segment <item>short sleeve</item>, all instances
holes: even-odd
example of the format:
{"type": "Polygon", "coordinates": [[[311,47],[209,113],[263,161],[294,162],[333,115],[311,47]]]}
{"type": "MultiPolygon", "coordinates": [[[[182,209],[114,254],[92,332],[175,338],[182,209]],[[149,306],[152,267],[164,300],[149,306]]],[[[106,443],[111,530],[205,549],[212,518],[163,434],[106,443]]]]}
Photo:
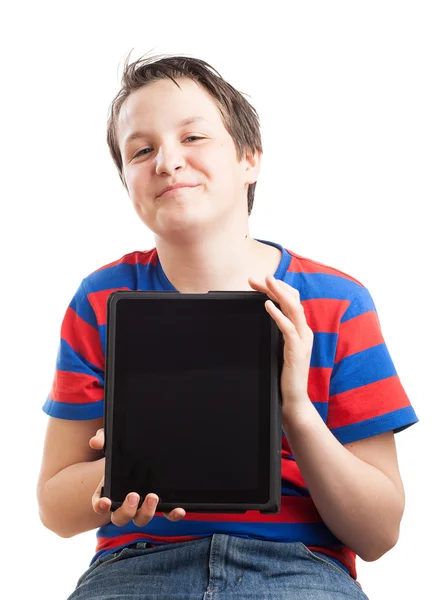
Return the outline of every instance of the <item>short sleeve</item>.
{"type": "Polygon", "coordinates": [[[402,385],[382,335],[380,324],[374,303],[368,290],[364,287],[350,303],[340,321],[335,357],[330,382],[327,426],[341,443],[348,443],[373,436],[388,431],[398,432],[417,422],[418,418],[402,385]]]}
{"type": "Polygon", "coordinates": [[[60,343],[56,363],[56,370],[51,390],[43,407],[43,411],[50,416],[63,419],[84,420],[102,417],[104,413],[104,354],[100,338],[100,332],[95,312],[89,301],[84,279],[69,305],[62,322],[60,343]]]}

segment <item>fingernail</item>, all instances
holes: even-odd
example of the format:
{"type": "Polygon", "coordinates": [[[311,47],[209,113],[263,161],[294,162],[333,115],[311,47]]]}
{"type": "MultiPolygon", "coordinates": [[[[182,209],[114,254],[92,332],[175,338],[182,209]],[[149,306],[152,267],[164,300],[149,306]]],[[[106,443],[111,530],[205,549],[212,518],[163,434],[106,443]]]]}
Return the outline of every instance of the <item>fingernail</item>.
{"type": "Polygon", "coordinates": [[[156,505],[156,500],[153,498],[149,498],[148,501],[148,508],[154,508],[156,505]]]}
{"type": "Polygon", "coordinates": [[[129,495],[128,502],[129,506],[133,506],[137,505],[139,500],[137,496],[131,495],[130,497],[129,495]]]}

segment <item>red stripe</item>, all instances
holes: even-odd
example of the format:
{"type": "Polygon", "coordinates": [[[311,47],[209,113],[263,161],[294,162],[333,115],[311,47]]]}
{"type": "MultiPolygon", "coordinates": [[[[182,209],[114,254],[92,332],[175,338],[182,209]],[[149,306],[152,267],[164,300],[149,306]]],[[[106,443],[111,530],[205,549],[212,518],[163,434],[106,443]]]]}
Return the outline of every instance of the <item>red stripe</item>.
{"type": "Polygon", "coordinates": [[[133,265],[138,264],[146,265],[149,264],[156,265],[158,257],[157,253],[156,248],[146,251],[136,251],[123,256],[119,259],[103,266],[92,272],[96,273],[105,269],[120,265],[121,264],[129,264],[133,265]]]}
{"type": "MultiPolygon", "coordinates": [[[[311,498],[307,498],[294,496],[281,496],[281,508],[279,514],[261,514],[259,511],[251,510],[243,514],[207,513],[187,513],[182,521],[204,521],[212,523],[214,522],[247,523],[314,523],[312,524],[322,523],[322,520],[311,498]]],[[[156,513],[156,517],[165,518],[162,513],[156,513]]],[[[167,536],[164,540],[169,541],[171,538],[167,536]]],[[[122,538],[117,536],[119,541],[122,538]]],[[[284,461],[293,463],[293,461],[284,461]]]]}
{"type": "Polygon", "coordinates": [[[73,350],[82,356],[86,360],[99,368],[104,369],[105,361],[98,330],[89,324],[84,320],[70,307],[68,307],[61,328],[61,338],[65,340],[73,350]]]}
{"type": "MultiPolygon", "coordinates": [[[[288,482],[304,488],[307,488],[306,484],[303,478],[299,468],[296,462],[291,459],[286,460],[282,460],[281,467],[281,477],[288,482]]],[[[309,497],[308,499],[312,504],[311,509],[317,512],[312,500],[309,497]]],[[[309,522],[309,520],[305,521],[300,520],[298,516],[296,522],[309,522]]],[[[317,519],[321,520],[319,513],[316,514],[318,515],[317,519]]],[[[310,506],[307,502],[304,506],[310,506]]],[[[312,511],[311,516],[314,515],[312,511]]]]}
{"type": "Polygon", "coordinates": [[[307,323],[313,332],[338,333],[340,326],[340,319],[347,309],[350,303],[350,301],[325,298],[305,300],[301,302],[303,306],[307,323]]]}
{"type": "Polygon", "coordinates": [[[336,363],[346,357],[378,345],[384,343],[384,339],[381,332],[377,315],[375,311],[371,310],[341,324],[335,359],[336,363]]]}
{"type": "Polygon", "coordinates": [[[88,294],[88,299],[96,315],[97,321],[99,326],[105,325],[107,321],[107,302],[108,298],[112,292],[119,290],[130,290],[130,288],[124,287],[117,288],[112,288],[88,294]]]}
{"type": "Polygon", "coordinates": [[[391,377],[335,395],[330,397],[328,411],[327,424],[330,429],[336,428],[365,421],[400,409],[409,406],[409,400],[401,383],[398,376],[396,375],[391,377]],[[375,397],[376,401],[372,401],[375,397]]]}
{"type": "Polygon", "coordinates": [[[288,253],[293,257],[286,272],[313,273],[317,272],[339,276],[356,283],[364,287],[362,283],[349,275],[339,270],[308,258],[299,255],[291,251],[286,249],[288,253]]]}
{"type": "Polygon", "coordinates": [[[49,395],[50,399],[62,403],[83,404],[103,400],[103,388],[99,381],[95,377],[81,373],[63,371],[57,370],[54,377],[51,391],[49,395]]]}
{"type": "Polygon", "coordinates": [[[309,369],[308,380],[308,394],[310,399],[315,402],[328,402],[329,387],[332,372],[332,368],[318,367],[312,367],[309,369]]]}
{"type": "Polygon", "coordinates": [[[281,509],[279,514],[271,515],[262,514],[258,511],[251,510],[239,515],[232,514],[202,513],[190,513],[182,520],[218,522],[263,523],[321,523],[322,520],[311,498],[307,498],[290,496],[281,496],[281,509]]]}

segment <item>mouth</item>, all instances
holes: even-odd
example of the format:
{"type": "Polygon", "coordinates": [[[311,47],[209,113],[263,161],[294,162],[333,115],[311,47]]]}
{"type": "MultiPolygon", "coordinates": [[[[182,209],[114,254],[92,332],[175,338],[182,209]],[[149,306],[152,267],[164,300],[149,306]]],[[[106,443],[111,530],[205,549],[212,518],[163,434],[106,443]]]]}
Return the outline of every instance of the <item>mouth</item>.
{"type": "Polygon", "coordinates": [[[200,185],[191,185],[187,186],[181,186],[170,189],[164,192],[159,196],[157,197],[162,198],[172,196],[185,192],[192,189],[196,189],[200,185]]]}

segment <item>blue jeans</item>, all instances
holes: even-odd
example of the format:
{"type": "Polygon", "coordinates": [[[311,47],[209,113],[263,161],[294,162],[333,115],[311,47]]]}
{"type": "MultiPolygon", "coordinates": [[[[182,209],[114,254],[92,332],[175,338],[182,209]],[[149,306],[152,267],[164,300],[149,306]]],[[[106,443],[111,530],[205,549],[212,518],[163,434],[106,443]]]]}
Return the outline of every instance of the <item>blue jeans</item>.
{"type": "Polygon", "coordinates": [[[249,539],[220,534],[215,534],[209,537],[182,543],[174,543],[145,548],[143,543],[137,544],[137,548],[125,548],[95,561],[79,580],[75,590],[68,600],[262,600],[368,600],[358,584],[346,571],[325,555],[312,553],[304,544],[276,542],[249,539]]]}

